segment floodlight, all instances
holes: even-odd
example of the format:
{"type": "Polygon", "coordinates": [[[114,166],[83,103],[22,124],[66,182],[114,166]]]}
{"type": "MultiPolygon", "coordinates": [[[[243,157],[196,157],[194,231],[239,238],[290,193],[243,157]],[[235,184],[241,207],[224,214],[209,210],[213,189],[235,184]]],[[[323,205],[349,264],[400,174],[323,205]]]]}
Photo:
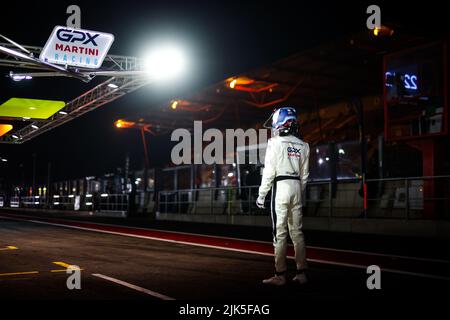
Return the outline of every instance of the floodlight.
{"type": "Polygon", "coordinates": [[[186,72],[187,66],[187,59],[185,53],[179,47],[172,45],[165,45],[154,49],[145,57],[144,61],[144,66],[146,71],[152,79],[164,81],[165,80],[172,80],[180,76],[186,72]]]}

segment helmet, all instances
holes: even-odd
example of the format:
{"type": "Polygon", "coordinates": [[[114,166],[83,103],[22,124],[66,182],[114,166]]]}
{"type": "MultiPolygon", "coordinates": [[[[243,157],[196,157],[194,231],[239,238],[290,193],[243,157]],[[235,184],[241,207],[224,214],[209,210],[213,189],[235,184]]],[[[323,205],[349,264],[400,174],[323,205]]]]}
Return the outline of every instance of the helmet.
{"type": "Polygon", "coordinates": [[[292,107],[281,107],[274,112],[272,116],[272,129],[274,135],[281,134],[279,135],[297,134],[298,128],[297,118],[297,114],[296,110],[292,107]]]}

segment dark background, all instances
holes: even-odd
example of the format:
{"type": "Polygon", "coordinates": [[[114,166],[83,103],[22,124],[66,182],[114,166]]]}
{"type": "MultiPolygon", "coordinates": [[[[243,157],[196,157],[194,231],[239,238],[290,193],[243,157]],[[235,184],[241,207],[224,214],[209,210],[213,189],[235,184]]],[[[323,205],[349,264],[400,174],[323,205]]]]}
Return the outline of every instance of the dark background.
{"type": "MultiPolygon", "coordinates": [[[[159,38],[175,39],[188,47],[193,63],[188,81],[162,86],[147,86],[21,145],[0,145],[0,156],[9,159],[8,163],[0,163],[0,174],[12,182],[31,181],[32,173],[32,154],[36,153],[37,165],[37,181],[46,181],[47,165],[51,161],[53,179],[74,178],[111,172],[124,165],[126,153],[130,155],[132,168],[142,167],[143,152],[139,132],[132,130],[117,130],[112,123],[119,118],[130,118],[144,116],[150,110],[172,98],[203,87],[234,75],[285,57],[296,52],[343,35],[364,30],[367,18],[366,9],[373,2],[350,3],[342,1],[327,2],[319,1],[276,1],[268,2],[254,1],[199,2],[189,1],[56,1],[49,3],[2,2],[0,12],[0,33],[21,44],[43,46],[55,25],[66,25],[66,7],[72,3],[81,6],[81,28],[113,33],[116,37],[109,54],[139,56],[152,41],[159,38]]],[[[405,2],[376,2],[381,7],[383,23],[388,22],[413,30],[420,34],[447,35],[449,30],[446,5],[442,2],[405,2]]],[[[12,97],[52,99],[69,101],[102,80],[97,79],[88,85],[74,79],[48,78],[16,83],[5,77],[0,77],[0,104],[12,97]]],[[[170,152],[168,137],[150,138],[149,149],[151,165],[161,165],[169,160],[170,152]]],[[[0,72],[6,75],[10,70],[3,67],[0,72]]]]}

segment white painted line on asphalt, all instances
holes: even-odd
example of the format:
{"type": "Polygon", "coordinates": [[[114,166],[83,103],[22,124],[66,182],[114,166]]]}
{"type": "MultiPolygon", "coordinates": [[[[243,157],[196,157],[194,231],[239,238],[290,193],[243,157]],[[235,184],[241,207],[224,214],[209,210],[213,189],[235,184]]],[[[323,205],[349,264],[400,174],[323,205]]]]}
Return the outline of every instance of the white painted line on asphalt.
{"type": "MultiPolygon", "coordinates": [[[[75,226],[48,222],[36,220],[30,220],[21,218],[17,218],[0,216],[9,219],[26,221],[36,223],[76,229],[81,230],[98,232],[102,233],[118,235],[137,238],[153,240],[165,242],[181,244],[202,247],[222,250],[266,256],[273,256],[273,254],[256,251],[233,248],[210,245],[202,244],[191,242],[180,241],[147,236],[137,235],[119,232],[110,231],[92,228],[75,226]]],[[[385,269],[381,268],[381,270],[386,272],[411,276],[414,276],[427,278],[450,281],[450,277],[419,273],[410,272],[396,269],[385,269]]],[[[307,261],[315,263],[363,269],[367,269],[367,265],[352,264],[348,263],[317,259],[309,259],[308,257],[307,261]]],[[[294,259],[294,256],[288,256],[287,259],[294,259]]]]}
{"type": "MultiPolygon", "coordinates": [[[[386,268],[381,267],[381,271],[391,273],[409,276],[413,276],[417,277],[428,278],[436,280],[441,280],[450,281],[450,277],[441,276],[429,274],[419,273],[400,270],[396,269],[386,268]]],[[[315,263],[332,265],[345,267],[356,268],[360,269],[367,270],[367,265],[363,265],[331,261],[318,259],[307,259],[307,261],[315,263]]],[[[295,258],[289,255],[288,259],[293,259],[295,258]]]]}
{"type": "Polygon", "coordinates": [[[256,251],[224,247],[197,243],[167,239],[160,238],[126,233],[111,231],[104,230],[86,227],[82,227],[70,225],[54,223],[36,220],[31,220],[20,218],[4,217],[7,219],[17,220],[35,223],[55,226],[74,229],[88,231],[92,231],[102,233],[124,236],[143,239],[180,244],[195,246],[223,250],[237,252],[254,254],[268,256],[273,256],[273,253],[265,253],[256,251]]]}
{"type": "MultiPolygon", "coordinates": [[[[413,260],[420,261],[429,262],[433,262],[446,264],[450,264],[449,260],[438,259],[432,258],[414,257],[402,255],[388,254],[374,252],[368,251],[363,251],[344,249],[332,248],[328,247],[316,246],[306,246],[306,248],[321,250],[326,250],[336,252],[340,252],[374,256],[394,258],[413,260]]],[[[247,242],[257,243],[272,244],[272,242],[266,241],[232,237],[226,236],[222,236],[208,235],[202,234],[168,230],[164,230],[152,228],[137,227],[124,225],[119,225],[103,223],[95,222],[87,222],[94,224],[102,226],[119,227],[123,227],[131,229],[139,230],[152,231],[177,234],[194,236],[198,236],[228,240],[246,241],[247,242]]],[[[288,244],[289,246],[293,246],[292,244],[288,244]]]]}
{"type": "Polygon", "coordinates": [[[167,296],[151,290],[141,287],[132,284],[121,280],[104,275],[100,274],[93,274],[91,275],[103,279],[129,288],[146,294],[162,300],[175,300],[174,298],[167,296]]]}
{"type": "MultiPolygon", "coordinates": [[[[450,260],[437,259],[433,258],[416,257],[401,255],[379,253],[375,252],[333,248],[329,247],[315,246],[306,246],[306,248],[321,250],[326,250],[336,252],[359,254],[363,255],[384,257],[393,258],[404,259],[428,262],[433,262],[446,264],[450,264],[450,260]]],[[[152,228],[137,227],[124,225],[119,225],[87,221],[83,221],[71,220],[76,223],[78,222],[82,223],[85,222],[101,226],[122,227],[131,229],[161,232],[195,236],[199,236],[213,238],[234,240],[251,242],[258,243],[270,244],[273,242],[258,240],[252,240],[250,239],[222,236],[209,235],[185,232],[168,230],[164,230],[152,228]]],[[[24,215],[24,216],[18,218],[24,219],[24,217],[32,219],[33,217],[24,215]]],[[[162,240],[159,238],[155,238],[153,239],[162,240]]],[[[1,217],[8,218],[5,216],[0,216],[1,217]]],[[[66,226],[65,224],[61,224],[62,226],[66,226]]],[[[287,245],[292,246],[292,243],[287,245]]],[[[31,219],[26,221],[32,221],[31,219]]],[[[33,222],[37,222],[35,219],[33,222]]]]}
{"type": "Polygon", "coordinates": [[[414,257],[402,255],[387,254],[371,252],[367,251],[349,250],[347,249],[339,249],[326,247],[314,246],[307,246],[307,248],[337,252],[349,253],[356,254],[372,256],[386,257],[390,258],[403,259],[419,261],[430,262],[441,263],[446,264],[450,264],[449,260],[436,259],[432,258],[414,257]]]}

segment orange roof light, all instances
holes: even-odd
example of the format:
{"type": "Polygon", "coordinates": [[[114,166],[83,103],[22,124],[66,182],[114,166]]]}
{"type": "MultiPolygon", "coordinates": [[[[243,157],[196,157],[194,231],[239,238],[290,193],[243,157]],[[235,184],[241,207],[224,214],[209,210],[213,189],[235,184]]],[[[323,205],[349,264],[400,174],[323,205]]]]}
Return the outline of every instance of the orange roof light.
{"type": "Polygon", "coordinates": [[[394,32],[394,30],[390,28],[385,26],[381,26],[381,27],[374,28],[373,31],[374,36],[392,36],[394,32]]]}
{"type": "Polygon", "coordinates": [[[239,76],[241,77],[236,77],[227,79],[228,86],[232,89],[235,89],[237,85],[238,86],[243,86],[251,84],[255,82],[254,80],[244,76],[239,76]]]}
{"type": "Polygon", "coordinates": [[[0,124],[0,137],[2,136],[8,132],[13,129],[13,126],[9,124],[0,124]]]}
{"type": "Polygon", "coordinates": [[[171,109],[175,110],[177,107],[179,102],[176,100],[174,100],[171,104],[171,109]]]}
{"type": "Polygon", "coordinates": [[[126,121],[121,119],[118,120],[114,123],[117,128],[130,128],[134,126],[135,124],[135,122],[126,121]]]}

